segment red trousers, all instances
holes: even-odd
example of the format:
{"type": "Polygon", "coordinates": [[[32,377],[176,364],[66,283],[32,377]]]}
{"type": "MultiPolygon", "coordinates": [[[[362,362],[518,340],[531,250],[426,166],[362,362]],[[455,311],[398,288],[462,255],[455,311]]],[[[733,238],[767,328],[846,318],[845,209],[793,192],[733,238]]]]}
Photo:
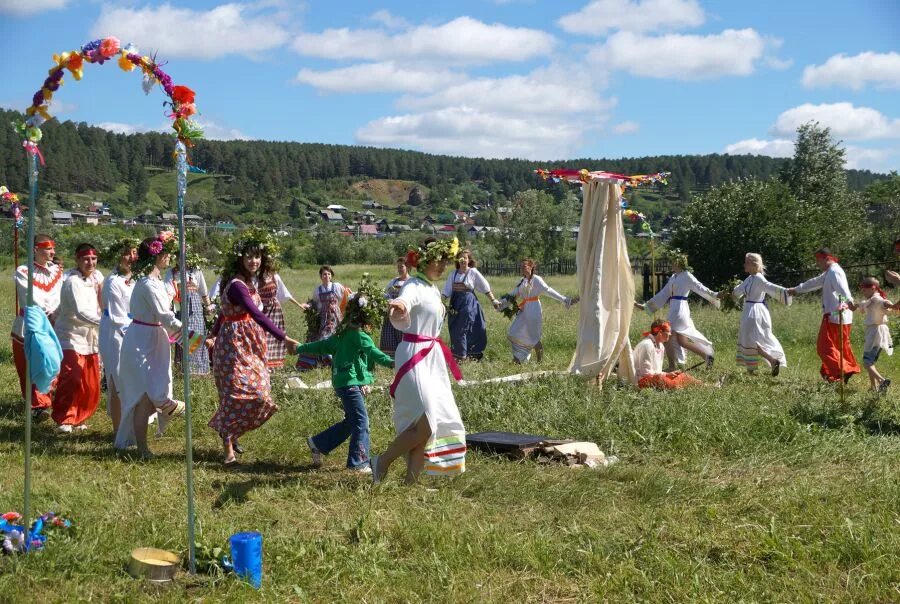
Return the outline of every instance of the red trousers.
{"type": "Polygon", "coordinates": [[[827,315],[823,317],[817,341],[817,352],[822,362],[820,373],[823,378],[830,382],[840,381],[841,377],[841,365],[840,361],[841,349],[841,330],[843,330],[843,376],[855,375],[861,371],[853,353],[850,342],[851,324],[842,325],[830,322],[827,315]]]}
{"type": "Polygon", "coordinates": [[[64,350],[62,362],[53,404],[52,418],[58,424],[78,425],[82,424],[94,414],[99,404],[100,398],[100,362],[98,354],[81,355],[73,350],[64,350]]]}
{"type": "MultiPolygon", "coordinates": [[[[24,399],[25,396],[26,370],[26,362],[23,342],[14,337],[12,339],[12,352],[20,383],[20,391],[24,399]]],[[[32,409],[45,409],[51,407],[53,393],[56,386],[56,380],[54,380],[48,393],[41,393],[32,385],[32,409]]]]}
{"type": "Polygon", "coordinates": [[[671,389],[678,389],[693,385],[699,385],[703,382],[685,373],[681,373],[673,376],[665,373],[647,375],[641,378],[638,383],[638,388],[644,388],[651,387],[664,390],[671,389]]]}

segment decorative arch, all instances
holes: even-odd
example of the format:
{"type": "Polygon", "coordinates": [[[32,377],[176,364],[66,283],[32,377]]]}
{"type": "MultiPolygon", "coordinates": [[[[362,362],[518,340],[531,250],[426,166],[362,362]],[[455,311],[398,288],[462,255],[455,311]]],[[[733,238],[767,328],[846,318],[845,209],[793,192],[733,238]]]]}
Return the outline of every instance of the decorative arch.
{"type": "MultiPolygon", "coordinates": [[[[27,305],[33,305],[34,231],[39,170],[46,162],[38,146],[43,136],[41,125],[52,118],[50,111],[52,99],[64,82],[66,71],[78,82],[82,79],[85,66],[93,64],[100,65],[117,58],[117,64],[125,73],[140,69],[143,75],[142,88],[147,95],[158,85],[169,98],[166,102],[177,142],[175,146],[177,189],[177,207],[179,238],[179,273],[181,277],[181,291],[187,291],[185,261],[184,199],[187,186],[187,148],[192,147],[193,141],[203,137],[202,129],[190,118],[197,113],[194,90],[184,85],[176,85],[154,56],[141,55],[133,44],[128,44],[123,47],[118,39],[112,36],[87,42],[80,49],[52,55],[54,64],[39,90],[33,95],[32,104],[25,110],[25,119],[12,124],[22,138],[29,161],[30,200],[28,210],[28,278],[27,305]]],[[[188,545],[191,572],[195,572],[194,519],[189,352],[189,347],[184,345],[182,362],[186,410],[185,417],[188,545]]],[[[30,530],[31,510],[31,402],[32,394],[30,368],[26,354],[25,440],[24,444],[25,472],[23,526],[30,530]]],[[[182,326],[182,342],[190,341],[186,320],[182,326]]]]}

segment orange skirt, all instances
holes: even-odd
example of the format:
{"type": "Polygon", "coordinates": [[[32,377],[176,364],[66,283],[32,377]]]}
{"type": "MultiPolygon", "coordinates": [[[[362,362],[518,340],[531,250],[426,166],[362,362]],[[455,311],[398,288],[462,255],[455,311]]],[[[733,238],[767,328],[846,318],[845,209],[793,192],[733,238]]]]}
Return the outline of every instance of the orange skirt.
{"type": "Polygon", "coordinates": [[[52,417],[57,424],[79,425],[85,423],[95,412],[100,402],[100,363],[98,354],[81,355],[73,350],[64,350],[56,393],[53,403],[52,417]]]}
{"type": "Polygon", "coordinates": [[[826,314],[822,320],[817,341],[817,353],[821,360],[820,375],[829,382],[835,382],[841,379],[841,331],[843,328],[843,375],[847,377],[859,373],[860,369],[852,350],[850,341],[851,325],[847,324],[842,325],[830,322],[826,314]]]}
{"type": "MultiPolygon", "coordinates": [[[[12,348],[13,356],[19,379],[21,393],[23,398],[25,397],[26,370],[26,362],[23,342],[14,337],[12,339],[12,348]]],[[[32,409],[49,409],[52,405],[52,399],[57,380],[55,378],[48,393],[41,393],[32,385],[32,409]]]]}
{"type": "Polygon", "coordinates": [[[678,389],[693,385],[701,385],[702,381],[695,378],[685,373],[681,373],[673,376],[664,373],[647,375],[641,378],[638,383],[638,388],[646,388],[650,387],[663,390],[674,389],[678,389]]]}

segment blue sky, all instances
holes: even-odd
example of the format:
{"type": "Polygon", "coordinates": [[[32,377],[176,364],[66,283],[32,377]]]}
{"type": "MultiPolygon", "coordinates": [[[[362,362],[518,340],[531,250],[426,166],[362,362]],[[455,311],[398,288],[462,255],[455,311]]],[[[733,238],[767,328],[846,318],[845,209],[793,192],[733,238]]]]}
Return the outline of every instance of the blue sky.
{"type": "MultiPolygon", "coordinates": [[[[900,6],[896,0],[752,0],[625,0],[339,1],[196,1],[188,3],[75,0],[0,0],[0,39],[4,59],[0,106],[24,110],[51,66],[53,53],[76,49],[90,39],[112,35],[162,59],[175,82],[195,89],[200,120],[210,137],[375,145],[468,156],[521,157],[541,161],[578,157],[616,157],[724,152],[790,156],[795,127],[813,118],[830,127],[847,149],[848,166],[884,171],[900,169],[900,6]]],[[[161,89],[144,96],[138,72],[124,73],[113,63],[86,66],[80,83],[67,77],[50,110],[55,116],[127,132],[168,128],[161,89]]]]}

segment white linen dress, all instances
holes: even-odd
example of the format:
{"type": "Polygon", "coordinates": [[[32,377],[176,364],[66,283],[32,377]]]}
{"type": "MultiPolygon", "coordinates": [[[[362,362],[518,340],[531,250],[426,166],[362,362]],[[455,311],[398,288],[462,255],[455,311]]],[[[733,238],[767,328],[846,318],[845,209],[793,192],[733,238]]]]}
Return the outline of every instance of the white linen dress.
{"type": "Polygon", "coordinates": [[[548,285],[540,276],[535,275],[528,279],[523,277],[518,284],[509,294],[514,296],[521,309],[514,318],[509,328],[507,336],[511,344],[513,355],[519,362],[525,362],[530,358],[532,350],[542,337],[542,308],[539,296],[546,295],[553,299],[563,303],[569,308],[571,301],[548,285]]]}
{"type": "MultiPolygon", "coordinates": [[[[688,295],[693,292],[705,299],[716,307],[720,308],[720,302],[713,291],[702,284],[688,271],[682,271],[672,275],[664,287],[652,298],[646,304],[646,309],[652,314],[668,303],[669,307],[667,320],[670,324],[672,333],[683,335],[701,348],[706,356],[711,356],[714,352],[712,343],[701,333],[697,330],[692,320],[688,303],[688,295]]],[[[678,345],[677,338],[673,337],[666,343],[666,347],[674,352],[678,364],[686,364],[686,352],[683,347],[678,345]]]]}
{"type": "MultiPolygon", "coordinates": [[[[450,475],[465,472],[465,429],[451,389],[447,364],[440,344],[435,342],[414,342],[400,341],[395,352],[395,372],[399,372],[405,363],[420,350],[433,346],[432,350],[406,374],[402,376],[396,387],[393,420],[398,435],[418,421],[423,414],[427,417],[431,430],[431,436],[426,446],[425,473],[437,475],[450,475]]],[[[391,320],[394,327],[405,334],[414,334],[430,338],[439,338],[444,318],[445,309],[438,289],[422,279],[412,276],[402,288],[397,299],[403,302],[410,313],[404,322],[391,320]]]]}
{"type": "Polygon", "coordinates": [[[121,350],[120,365],[122,417],[116,437],[115,448],[122,449],[136,443],[133,427],[133,415],[138,404],[146,394],[155,407],[159,407],[172,397],[171,349],[168,334],[178,332],[181,328],[181,323],[170,309],[171,297],[163,282],[159,278],[143,277],[135,286],[131,296],[130,309],[133,320],[125,334],[121,350]]]}
{"type": "Polygon", "coordinates": [[[773,335],[771,316],[766,303],[766,296],[771,297],[786,305],[792,304],[792,297],[788,295],[787,289],[770,282],[761,274],[750,275],[732,291],[732,296],[738,300],[743,297],[744,301],[739,330],[736,359],[739,366],[744,366],[750,372],[755,371],[760,361],[769,362],[758,353],[759,348],[778,361],[782,367],[787,367],[786,356],[782,346],[777,338],[773,335]]]}
{"type": "Polygon", "coordinates": [[[119,373],[121,348],[125,333],[131,322],[130,311],[130,301],[135,283],[131,276],[126,277],[114,271],[104,281],[101,293],[102,316],[100,321],[99,342],[99,350],[108,386],[114,388],[117,392],[121,392],[119,373]]]}
{"type": "Polygon", "coordinates": [[[864,364],[871,366],[875,364],[880,351],[884,351],[890,357],[893,353],[893,343],[888,324],[886,305],[891,303],[877,292],[870,297],[863,300],[856,307],[861,312],[865,312],[865,321],[864,364]]]}

